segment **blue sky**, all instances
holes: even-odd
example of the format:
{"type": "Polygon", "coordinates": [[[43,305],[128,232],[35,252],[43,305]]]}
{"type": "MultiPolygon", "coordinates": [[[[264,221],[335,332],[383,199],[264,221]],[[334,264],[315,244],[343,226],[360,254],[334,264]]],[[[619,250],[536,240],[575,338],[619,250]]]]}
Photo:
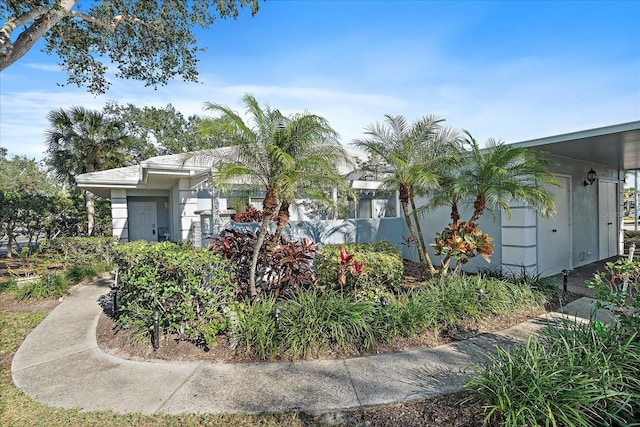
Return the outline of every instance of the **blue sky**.
{"type": "Polygon", "coordinates": [[[199,32],[200,44],[208,49],[201,56],[199,84],[176,81],[155,90],[135,81],[112,80],[113,86],[105,96],[94,97],[81,88],[57,85],[66,81],[66,76],[57,69],[57,59],[35,49],[0,74],[0,146],[7,148],[10,155],[24,155],[41,159],[46,148],[44,134],[48,126],[45,115],[55,108],[79,105],[100,110],[108,100],[145,105],[163,106],[171,102],[183,114],[201,114],[204,101],[226,104],[240,111],[240,98],[249,91],[260,101],[288,113],[307,111],[325,116],[347,144],[361,136],[365,127],[389,114],[403,114],[410,120],[432,113],[447,119],[446,125],[466,129],[480,142],[490,137],[512,142],[640,120],[640,2],[634,1],[491,1],[298,1],[272,0],[261,4],[261,10],[253,19],[247,11],[236,21],[218,21],[208,30],[199,32]]]}

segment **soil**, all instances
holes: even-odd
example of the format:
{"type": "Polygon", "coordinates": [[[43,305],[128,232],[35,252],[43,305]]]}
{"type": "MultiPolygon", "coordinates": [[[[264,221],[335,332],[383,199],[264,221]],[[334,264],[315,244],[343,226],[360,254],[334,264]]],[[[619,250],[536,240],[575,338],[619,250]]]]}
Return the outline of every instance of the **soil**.
{"type": "MultiPolygon", "coordinates": [[[[331,413],[316,417],[307,417],[311,423],[365,427],[386,426],[420,426],[424,427],[443,426],[472,427],[493,424],[483,424],[484,417],[482,409],[479,405],[459,403],[469,394],[464,391],[428,399],[402,404],[331,413]]],[[[111,314],[111,300],[106,294],[100,301],[104,310],[99,319],[96,332],[98,344],[106,352],[121,358],[136,360],[148,360],[155,359],[177,361],[200,361],[210,363],[235,363],[262,362],[246,352],[230,347],[225,337],[220,337],[216,345],[206,348],[171,337],[164,337],[161,341],[158,350],[154,351],[150,343],[137,341],[125,331],[116,332],[111,314]]],[[[487,319],[480,324],[469,324],[458,330],[443,331],[438,335],[425,335],[417,339],[401,340],[391,345],[380,345],[372,352],[379,353],[401,351],[422,347],[438,345],[457,340],[464,339],[481,333],[503,329],[531,317],[538,316],[540,312],[533,311],[508,317],[487,319]]],[[[59,303],[59,299],[37,300],[17,303],[8,292],[1,292],[0,297],[0,309],[12,311],[40,311],[49,312],[59,303]]],[[[406,287],[414,286],[425,280],[418,265],[409,261],[405,261],[406,287]]],[[[0,260],[0,278],[7,275],[7,264],[15,270],[18,266],[17,260],[0,260]]],[[[355,355],[338,351],[329,351],[316,358],[342,358],[355,355]]],[[[565,303],[580,296],[571,294],[565,299],[565,303]]],[[[552,309],[558,302],[553,303],[546,309],[552,309]]]]}

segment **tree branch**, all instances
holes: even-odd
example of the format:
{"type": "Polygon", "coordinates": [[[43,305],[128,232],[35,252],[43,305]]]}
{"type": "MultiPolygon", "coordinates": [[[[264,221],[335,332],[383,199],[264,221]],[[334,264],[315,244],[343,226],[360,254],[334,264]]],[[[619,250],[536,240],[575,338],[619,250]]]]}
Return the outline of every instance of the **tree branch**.
{"type": "Polygon", "coordinates": [[[6,50],[6,46],[11,44],[11,36],[16,27],[26,25],[29,21],[39,19],[51,9],[44,7],[39,7],[22,14],[22,15],[10,18],[0,29],[0,52],[4,52],[6,50]]]}
{"type": "Polygon", "coordinates": [[[147,23],[140,19],[127,15],[116,15],[111,22],[105,21],[75,10],[71,10],[78,0],[62,0],[59,6],[51,8],[45,7],[38,7],[19,16],[13,17],[0,27],[0,71],[10,66],[30,50],[35,44],[42,37],[63,18],[68,17],[78,18],[112,31],[119,25],[126,23],[147,26],[147,23]],[[30,22],[34,22],[21,32],[15,42],[11,43],[11,36],[16,28],[26,25],[30,22]]]}
{"type": "Polygon", "coordinates": [[[51,8],[41,7],[34,9],[19,16],[9,19],[2,27],[0,31],[0,71],[10,66],[27,53],[37,42],[41,38],[54,26],[62,19],[70,13],[71,9],[77,2],[77,0],[60,0],[55,7],[51,8]],[[24,25],[32,21],[34,22],[21,32],[15,42],[11,42],[11,35],[18,26],[24,25]]]}
{"type": "Polygon", "coordinates": [[[111,23],[104,21],[83,13],[78,11],[71,11],[70,16],[76,17],[100,26],[111,31],[112,31],[119,25],[123,23],[133,23],[145,26],[147,26],[146,22],[140,19],[127,15],[118,15],[114,17],[111,23]]]}

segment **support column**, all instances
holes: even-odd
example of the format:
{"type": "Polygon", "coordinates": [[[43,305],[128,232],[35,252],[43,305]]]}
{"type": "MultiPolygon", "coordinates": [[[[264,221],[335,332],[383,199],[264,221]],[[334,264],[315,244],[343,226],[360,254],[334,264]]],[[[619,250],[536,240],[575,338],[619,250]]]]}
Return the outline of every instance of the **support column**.
{"type": "Polygon", "coordinates": [[[129,242],[128,229],[128,216],[127,195],[125,189],[111,189],[111,205],[112,227],[112,235],[120,240],[120,242],[129,242]]]}
{"type": "Polygon", "coordinates": [[[537,272],[537,221],[535,213],[532,209],[527,206],[515,206],[511,208],[511,218],[507,218],[507,214],[503,212],[501,216],[501,234],[502,268],[504,273],[518,273],[524,268],[528,271],[533,272],[537,272]]]}

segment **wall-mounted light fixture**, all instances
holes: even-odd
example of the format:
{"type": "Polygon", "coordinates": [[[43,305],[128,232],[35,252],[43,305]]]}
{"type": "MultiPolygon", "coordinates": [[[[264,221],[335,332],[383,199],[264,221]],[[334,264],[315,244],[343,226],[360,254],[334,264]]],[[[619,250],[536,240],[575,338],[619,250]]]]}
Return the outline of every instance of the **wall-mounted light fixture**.
{"type": "Polygon", "coordinates": [[[587,179],[583,182],[584,186],[593,185],[593,184],[596,180],[597,176],[596,171],[592,168],[587,174],[587,179]]]}

